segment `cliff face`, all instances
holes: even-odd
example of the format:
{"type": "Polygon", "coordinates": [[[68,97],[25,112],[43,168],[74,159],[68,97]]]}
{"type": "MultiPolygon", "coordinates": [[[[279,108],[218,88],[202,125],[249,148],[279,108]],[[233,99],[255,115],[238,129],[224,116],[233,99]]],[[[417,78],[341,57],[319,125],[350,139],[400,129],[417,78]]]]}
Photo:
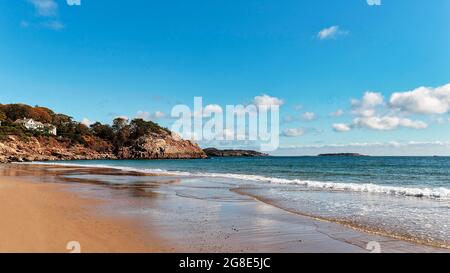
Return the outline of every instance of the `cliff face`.
{"type": "Polygon", "coordinates": [[[67,160],[84,160],[107,159],[176,159],[207,158],[206,154],[200,149],[198,145],[187,140],[183,140],[170,135],[163,135],[149,134],[148,136],[142,137],[135,141],[131,146],[121,148],[118,153],[113,153],[113,147],[110,143],[97,139],[85,139],[86,145],[77,144],[72,146],[69,142],[61,141],[55,138],[40,138],[32,137],[26,140],[21,139],[16,136],[8,136],[6,140],[0,141],[0,162],[4,163],[9,162],[32,161],[67,160]]]}
{"type": "Polygon", "coordinates": [[[112,159],[116,158],[110,151],[112,149],[101,152],[84,146],[80,144],[72,145],[66,142],[59,141],[53,138],[40,138],[32,137],[27,140],[23,140],[16,136],[8,136],[6,140],[0,142],[0,162],[31,161],[65,160],[105,159],[112,159]]]}
{"type": "Polygon", "coordinates": [[[175,135],[166,135],[150,134],[136,140],[132,145],[121,149],[118,154],[118,157],[122,159],[180,159],[203,158],[207,157],[201,148],[197,144],[187,140],[183,140],[175,135]]]}

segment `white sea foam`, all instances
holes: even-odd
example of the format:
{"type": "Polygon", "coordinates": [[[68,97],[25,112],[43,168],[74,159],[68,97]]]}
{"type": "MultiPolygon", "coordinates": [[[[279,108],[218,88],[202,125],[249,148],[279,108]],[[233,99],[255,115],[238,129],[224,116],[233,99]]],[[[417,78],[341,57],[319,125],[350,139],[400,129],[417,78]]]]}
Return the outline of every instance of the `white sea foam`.
{"type": "Polygon", "coordinates": [[[429,198],[433,199],[450,200],[450,189],[442,187],[436,188],[419,188],[381,185],[366,183],[361,183],[327,182],[307,180],[279,178],[244,174],[220,173],[210,173],[198,172],[194,173],[190,172],[174,171],[170,171],[162,169],[145,169],[130,167],[109,165],[93,164],[58,163],[53,163],[47,162],[43,163],[39,162],[34,162],[30,163],[17,163],[20,164],[38,164],[64,166],[79,167],[107,168],[120,170],[153,174],[183,176],[208,177],[227,178],[250,181],[255,181],[278,184],[294,184],[303,186],[314,189],[323,189],[333,191],[344,191],[368,193],[389,194],[389,195],[406,196],[429,198]]]}

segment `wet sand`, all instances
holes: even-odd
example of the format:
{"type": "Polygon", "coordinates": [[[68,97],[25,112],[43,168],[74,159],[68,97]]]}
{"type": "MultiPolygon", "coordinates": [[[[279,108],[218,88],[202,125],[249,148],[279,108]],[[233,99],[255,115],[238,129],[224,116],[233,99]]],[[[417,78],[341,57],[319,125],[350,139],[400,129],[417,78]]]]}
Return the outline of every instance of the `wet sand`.
{"type": "Polygon", "coordinates": [[[249,196],[241,195],[231,190],[227,180],[180,177],[150,176],[135,173],[104,169],[34,165],[13,165],[0,165],[0,218],[4,224],[0,225],[0,252],[68,252],[65,245],[70,241],[80,241],[83,252],[293,252],[297,253],[316,252],[367,252],[368,243],[376,241],[382,252],[445,252],[445,250],[353,230],[338,224],[319,220],[291,213],[259,201],[249,196]]]}
{"type": "Polygon", "coordinates": [[[92,210],[99,206],[106,205],[92,199],[85,199],[64,190],[64,185],[33,183],[36,179],[1,176],[0,181],[0,252],[27,253],[31,252],[60,253],[66,253],[79,250],[83,252],[158,252],[165,251],[161,241],[156,237],[133,228],[133,221],[123,218],[115,218],[92,213],[92,210]]]}

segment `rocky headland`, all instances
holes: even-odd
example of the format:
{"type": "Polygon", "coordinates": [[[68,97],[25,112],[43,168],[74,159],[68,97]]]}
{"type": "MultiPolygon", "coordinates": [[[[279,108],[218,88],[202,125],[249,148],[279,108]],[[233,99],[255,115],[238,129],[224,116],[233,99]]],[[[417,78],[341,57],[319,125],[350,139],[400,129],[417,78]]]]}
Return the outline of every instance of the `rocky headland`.
{"type": "Polygon", "coordinates": [[[251,150],[233,150],[229,149],[225,150],[221,150],[214,148],[207,148],[203,150],[209,158],[210,157],[257,157],[270,156],[267,154],[251,150]]]}
{"type": "Polygon", "coordinates": [[[177,135],[153,122],[140,119],[128,120],[121,118],[116,118],[112,125],[102,124],[98,122],[88,126],[72,120],[69,116],[55,113],[50,109],[42,107],[33,107],[22,104],[14,104],[0,105],[0,163],[31,161],[76,160],[121,159],[195,159],[207,158],[207,156],[197,144],[189,140],[182,139],[177,135]],[[56,135],[39,127],[33,128],[33,124],[43,124],[56,129],[56,135]],[[29,123],[18,123],[17,120],[33,120],[29,123]]]}

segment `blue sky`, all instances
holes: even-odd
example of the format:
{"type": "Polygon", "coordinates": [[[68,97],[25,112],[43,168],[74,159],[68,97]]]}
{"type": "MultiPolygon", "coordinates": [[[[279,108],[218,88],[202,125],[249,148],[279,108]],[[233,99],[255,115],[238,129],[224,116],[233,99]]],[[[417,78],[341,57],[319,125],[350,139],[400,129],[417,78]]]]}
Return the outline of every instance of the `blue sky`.
{"type": "Polygon", "coordinates": [[[164,117],[176,103],[193,104],[193,96],[202,96],[206,104],[245,104],[264,94],[281,100],[282,133],[280,154],[309,154],[336,149],[385,154],[433,154],[450,153],[450,124],[448,112],[450,105],[450,39],[450,0],[382,0],[380,5],[369,5],[366,0],[331,1],[327,0],[303,1],[230,0],[166,1],[132,0],[125,1],[81,0],[80,5],[69,6],[65,0],[0,0],[0,103],[22,102],[27,104],[48,106],[56,111],[72,115],[75,119],[107,122],[119,115],[134,117],[140,110],[166,127],[173,121],[164,117]],[[394,100],[392,93],[399,93],[394,100]]]}

